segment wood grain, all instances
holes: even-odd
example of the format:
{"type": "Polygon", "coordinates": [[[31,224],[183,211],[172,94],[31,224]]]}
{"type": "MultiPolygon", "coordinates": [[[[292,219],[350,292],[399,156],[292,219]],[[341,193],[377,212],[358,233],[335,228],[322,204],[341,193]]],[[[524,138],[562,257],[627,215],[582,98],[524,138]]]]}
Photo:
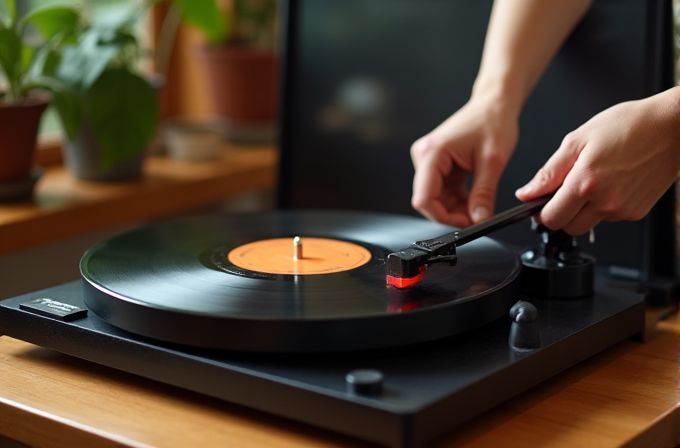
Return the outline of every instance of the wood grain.
{"type": "MultiPolygon", "coordinates": [[[[40,448],[71,446],[108,447],[144,447],[148,446],[177,447],[350,447],[373,446],[368,443],[168,386],[64,355],[7,337],[0,337],[0,431],[3,435],[40,448]]],[[[678,368],[677,359],[678,337],[670,333],[659,333],[645,344],[625,341],[545,382],[485,414],[433,443],[436,448],[469,447],[549,447],[553,448],[602,447],[669,447],[678,441],[679,422],[677,378],[678,368]]]]}

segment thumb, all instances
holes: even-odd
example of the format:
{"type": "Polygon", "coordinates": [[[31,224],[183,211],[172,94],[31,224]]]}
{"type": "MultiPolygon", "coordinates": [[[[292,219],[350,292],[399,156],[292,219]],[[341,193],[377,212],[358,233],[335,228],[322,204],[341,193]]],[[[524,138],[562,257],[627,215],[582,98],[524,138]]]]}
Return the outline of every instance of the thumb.
{"type": "Polygon", "coordinates": [[[515,192],[516,197],[522,201],[528,201],[556,191],[562,184],[576,162],[580,153],[581,148],[572,143],[566,143],[564,142],[540,170],[536,174],[532,180],[515,192]]]}

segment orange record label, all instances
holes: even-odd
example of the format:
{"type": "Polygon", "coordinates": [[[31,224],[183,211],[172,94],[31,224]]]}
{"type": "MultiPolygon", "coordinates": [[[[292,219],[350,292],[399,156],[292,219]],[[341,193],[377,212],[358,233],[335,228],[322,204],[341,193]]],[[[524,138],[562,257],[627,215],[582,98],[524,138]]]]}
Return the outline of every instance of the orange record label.
{"type": "Polygon", "coordinates": [[[371,260],[371,253],[365,248],[356,244],[338,240],[319,238],[278,238],[249,243],[238,247],[229,252],[228,259],[234,265],[241,268],[265,273],[291,275],[306,275],[325,274],[343,272],[363,266],[371,260]]]}

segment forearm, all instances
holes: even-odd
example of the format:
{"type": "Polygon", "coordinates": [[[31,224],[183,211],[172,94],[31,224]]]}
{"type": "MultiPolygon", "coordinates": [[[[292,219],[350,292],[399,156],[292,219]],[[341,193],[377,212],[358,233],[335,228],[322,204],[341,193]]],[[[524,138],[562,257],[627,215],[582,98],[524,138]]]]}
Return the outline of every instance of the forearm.
{"type": "Polygon", "coordinates": [[[678,150],[678,155],[680,158],[680,83],[679,85],[665,92],[661,92],[668,97],[667,102],[668,112],[676,141],[678,150]]]}
{"type": "Polygon", "coordinates": [[[479,72],[473,90],[473,96],[491,93],[503,99],[518,114],[525,101],[558,50],[590,6],[593,0],[496,0],[493,7],[479,72]]]}
{"type": "Polygon", "coordinates": [[[665,108],[665,113],[668,118],[668,132],[671,139],[671,145],[674,147],[675,151],[676,173],[680,173],[680,83],[678,85],[657,95],[657,96],[662,97],[662,103],[661,108],[665,108]]]}

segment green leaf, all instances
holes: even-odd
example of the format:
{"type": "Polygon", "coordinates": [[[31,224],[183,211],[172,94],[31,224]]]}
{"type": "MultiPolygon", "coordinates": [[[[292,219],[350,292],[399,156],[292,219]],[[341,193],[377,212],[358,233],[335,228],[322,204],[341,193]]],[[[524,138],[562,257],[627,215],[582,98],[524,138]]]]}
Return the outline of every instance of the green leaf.
{"type": "Polygon", "coordinates": [[[57,51],[49,49],[45,54],[45,57],[42,69],[41,74],[45,76],[53,76],[56,72],[56,70],[60,63],[61,59],[61,54],[57,51]]]}
{"type": "Polygon", "coordinates": [[[27,22],[31,23],[36,26],[41,33],[45,38],[50,39],[60,33],[67,35],[76,27],[79,21],[79,16],[76,9],[64,6],[50,7],[38,8],[30,12],[24,19],[27,22]]]}
{"type": "Polygon", "coordinates": [[[7,21],[6,26],[11,28],[11,24],[16,20],[16,0],[2,0],[0,3],[0,15],[5,16],[7,21]]]}
{"type": "Polygon", "coordinates": [[[52,77],[55,73],[61,58],[61,54],[56,50],[47,46],[42,46],[36,51],[31,60],[24,81],[26,83],[33,83],[38,82],[39,79],[44,79],[44,77],[52,77]]]}
{"type": "MultiPolygon", "coordinates": [[[[127,46],[133,47],[137,46],[137,37],[130,32],[122,31],[117,31],[111,35],[111,40],[107,42],[116,45],[121,48],[127,46]]],[[[100,40],[100,44],[102,43],[100,40]]]]}
{"type": "Polygon", "coordinates": [[[0,0],[0,25],[4,25],[5,27],[9,27],[11,23],[11,19],[10,14],[8,10],[7,4],[7,1],[14,1],[12,0],[0,0]]]}
{"type": "Polygon", "coordinates": [[[21,77],[22,47],[20,37],[11,30],[0,25],[0,67],[5,73],[7,80],[10,85],[10,96],[20,93],[16,90],[19,88],[18,81],[21,77]]]}
{"type": "Polygon", "coordinates": [[[69,90],[58,90],[53,93],[52,105],[54,105],[60,118],[67,137],[71,140],[75,138],[82,125],[83,113],[84,106],[83,101],[80,96],[74,92],[69,90]]]}
{"type": "Polygon", "coordinates": [[[92,25],[96,27],[103,27],[115,30],[128,28],[133,28],[142,18],[142,14],[147,11],[143,2],[123,1],[109,1],[105,6],[91,11],[92,13],[92,25]]]}
{"type": "Polygon", "coordinates": [[[21,46],[21,53],[20,72],[22,75],[28,72],[30,66],[36,53],[35,49],[29,46],[21,46]]]}
{"type": "Polygon", "coordinates": [[[117,46],[111,45],[98,45],[99,39],[99,34],[95,32],[88,32],[83,34],[77,46],[71,46],[64,49],[61,63],[59,65],[56,72],[56,77],[61,81],[72,88],[79,89],[87,89],[95,82],[113,59],[118,55],[120,50],[117,46]]]}
{"type": "Polygon", "coordinates": [[[172,0],[181,10],[183,17],[187,24],[197,28],[205,33],[209,40],[214,43],[218,43],[224,40],[227,34],[227,27],[225,17],[223,13],[218,7],[214,0],[172,0]]]}
{"type": "Polygon", "coordinates": [[[103,169],[107,169],[117,162],[131,158],[144,151],[154,132],[157,120],[157,102],[155,94],[148,82],[140,77],[123,69],[107,69],[91,87],[88,92],[87,103],[93,132],[102,150],[101,164],[103,169]]]}

